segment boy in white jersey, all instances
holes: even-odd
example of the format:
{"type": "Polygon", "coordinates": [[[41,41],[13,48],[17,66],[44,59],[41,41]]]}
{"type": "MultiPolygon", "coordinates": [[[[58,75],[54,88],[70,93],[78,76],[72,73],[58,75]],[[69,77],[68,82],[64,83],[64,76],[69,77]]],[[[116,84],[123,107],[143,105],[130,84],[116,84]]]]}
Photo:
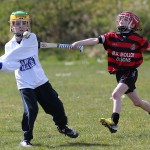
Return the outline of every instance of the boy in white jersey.
{"type": "Polygon", "coordinates": [[[22,124],[23,136],[23,140],[20,144],[24,147],[31,147],[32,145],[30,142],[33,137],[33,133],[34,123],[36,119],[38,112],[38,103],[40,104],[46,113],[52,115],[55,124],[59,132],[68,136],[71,138],[77,138],[78,134],[75,130],[67,127],[67,117],[64,109],[63,104],[59,98],[57,92],[53,88],[49,82],[42,68],[38,58],[38,42],[35,34],[31,32],[28,38],[23,37],[23,33],[26,31],[31,31],[30,26],[30,18],[29,14],[23,11],[15,11],[10,16],[10,30],[14,35],[12,39],[5,45],[5,54],[0,58],[1,64],[0,62],[0,67],[1,71],[15,71],[15,76],[17,84],[18,89],[21,95],[24,109],[22,124]]]}

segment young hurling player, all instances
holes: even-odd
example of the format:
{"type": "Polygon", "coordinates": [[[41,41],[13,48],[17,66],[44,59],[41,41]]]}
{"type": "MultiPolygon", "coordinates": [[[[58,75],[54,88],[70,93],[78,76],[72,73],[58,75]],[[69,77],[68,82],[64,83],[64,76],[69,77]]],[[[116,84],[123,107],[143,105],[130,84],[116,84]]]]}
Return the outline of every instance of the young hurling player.
{"type": "Polygon", "coordinates": [[[10,30],[14,35],[12,39],[5,45],[5,54],[0,58],[1,64],[0,62],[0,67],[1,71],[11,71],[15,70],[15,76],[17,84],[18,89],[22,98],[22,101],[24,110],[22,122],[23,139],[20,144],[24,147],[30,147],[33,145],[29,142],[33,139],[33,131],[34,125],[38,112],[38,102],[46,113],[52,116],[55,124],[59,132],[72,138],[78,138],[78,133],[73,129],[67,127],[67,116],[66,116],[63,104],[59,98],[57,92],[53,88],[43,70],[38,58],[38,44],[36,36],[34,33],[31,33],[29,38],[23,38],[23,32],[31,30],[30,25],[31,20],[29,14],[23,11],[15,11],[10,16],[10,30]]]}
{"type": "Polygon", "coordinates": [[[97,43],[103,44],[104,48],[107,52],[108,56],[108,70],[110,74],[115,74],[118,84],[112,93],[113,103],[113,111],[110,119],[101,118],[100,121],[103,125],[109,129],[111,133],[113,133],[117,132],[117,123],[118,125],[121,109],[121,97],[124,93],[125,94],[130,98],[134,105],[139,107],[146,111],[146,112],[150,113],[150,103],[141,99],[137,94],[135,85],[138,75],[138,73],[137,68],[142,64],[143,60],[143,58],[142,53],[146,50],[148,49],[148,43],[145,37],[143,37],[137,33],[135,31],[139,30],[139,26],[140,22],[138,16],[131,12],[126,11],[121,13],[117,16],[116,22],[117,28],[117,32],[109,32],[103,35],[101,35],[97,38],[91,38],[79,41],[73,43],[72,46],[74,48],[79,45],[90,45],[99,44],[97,43]]]}

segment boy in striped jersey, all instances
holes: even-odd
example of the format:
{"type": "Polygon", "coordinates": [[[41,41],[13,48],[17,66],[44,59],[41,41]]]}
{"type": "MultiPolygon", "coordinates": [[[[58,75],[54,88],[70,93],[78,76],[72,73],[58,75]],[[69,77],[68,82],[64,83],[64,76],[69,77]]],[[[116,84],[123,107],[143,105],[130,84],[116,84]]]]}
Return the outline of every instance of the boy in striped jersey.
{"type": "Polygon", "coordinates": [[[143,37],[137,33],[135,31],[139,30],[140,21],[138,17],[138,16],[131,12],[126,11],[121,13],[117,16],[116,22],[117,28],[117,32],[109,32],[103,35],[101,35],[97,38],[91,38],[75,42],[72,45],[73,48],[77,48],[75,47],[81,45],[86,45],[103,44],[104,48],[107,52],[108,56],[108,70],[110,74],[115,74],[118,84],[112,93],[113,103],[113,111],[111,116],[112,117],[107,119],[103,118],[100,119],[100,122],[109,129],[111,133],[113,133],[117,132],[117,123],[118,125],[121,109],[121,97],[125,94],[128,96],[135,106],[137,106],[141,108],[147,112],[150,113],[150,103],[141,99],[138,95],[136,91],[135,81],[136,82],[138,75],[138,73],[137,68],[142,64],[143,60],[143,58],[142,53],[148,49],[149,48],[148,43],[148,42],[145,37],[143,37]]]}

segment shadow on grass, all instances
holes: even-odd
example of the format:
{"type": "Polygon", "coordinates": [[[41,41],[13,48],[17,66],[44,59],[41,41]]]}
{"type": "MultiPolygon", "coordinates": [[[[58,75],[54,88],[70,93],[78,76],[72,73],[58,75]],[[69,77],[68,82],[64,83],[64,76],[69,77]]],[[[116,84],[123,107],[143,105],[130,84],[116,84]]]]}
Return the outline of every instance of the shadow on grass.
{"type": "Polygon", "coordinates": [[[49,148],[57,148],[62,147],[60,148],[65,147],[63,148],[72,147],[113,147],[111,146],[116,147],[120,147],[120,145],[116,144],[118,145],[114,144],[104,144],[92,143],[79,142],[75,143],[70,143],[58,145],[53,146],[55,145],[46,145],[36,144],[34,145],[38,147],[39,146],[49,148]]]}

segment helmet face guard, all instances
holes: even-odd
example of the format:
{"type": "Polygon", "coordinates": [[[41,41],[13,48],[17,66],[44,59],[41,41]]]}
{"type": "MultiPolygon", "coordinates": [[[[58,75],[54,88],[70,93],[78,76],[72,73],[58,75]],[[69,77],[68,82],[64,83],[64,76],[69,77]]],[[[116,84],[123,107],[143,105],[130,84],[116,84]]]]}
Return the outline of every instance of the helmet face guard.
{"type": "Polygon", "coordinates": [[[117,16],[116,23],[117,28],[119,32],[127,32],[139,30],[139,26],[140,22],[139,18],[133,13],[131,12],[126,12],[128,11],[124,12],[123,12],[117,16]]]}
{"type": "Polygon", "coordinates": [[[23,32],[27,31],[31,31],[31,27],[30,26],[31,20],[29,15],[27,15],[29,14],[23,11],[15,11],[17,12],[13,12],[10,16],[10,22],[9,20],[10,24],[10,31],[14,33],[15,34],[23,34],[23,32]]]}

